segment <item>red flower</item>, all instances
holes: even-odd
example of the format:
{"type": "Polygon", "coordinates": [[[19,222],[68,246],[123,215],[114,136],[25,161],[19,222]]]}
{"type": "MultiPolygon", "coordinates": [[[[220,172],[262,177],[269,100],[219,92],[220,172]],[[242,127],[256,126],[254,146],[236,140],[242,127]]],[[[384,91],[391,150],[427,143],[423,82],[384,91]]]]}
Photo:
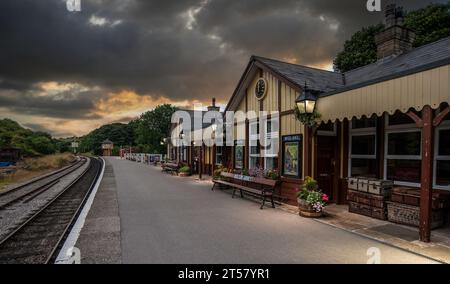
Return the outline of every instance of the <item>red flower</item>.
{"type": "Polygon", "coordinates": [[[329,202],[329,197],[325,194],[322,195],[322,200],[326,202],[329,202]]]}

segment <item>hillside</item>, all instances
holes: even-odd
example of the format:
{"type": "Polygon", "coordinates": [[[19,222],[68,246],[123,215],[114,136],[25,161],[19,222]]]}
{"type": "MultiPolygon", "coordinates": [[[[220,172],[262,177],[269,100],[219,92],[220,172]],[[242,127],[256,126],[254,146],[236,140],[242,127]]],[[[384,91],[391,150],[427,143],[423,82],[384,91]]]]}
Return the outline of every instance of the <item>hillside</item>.
{"type": "Polygon", "coordinates": [[[21,126],[20,124],[10,119],[0,119],[0,149],[4,147],[13,147],[21,149],[24,156],[36,156],[52,154],[65,149],[58,140],[52,138],[50,134],[42,132],[34,132],[21,126]]]}

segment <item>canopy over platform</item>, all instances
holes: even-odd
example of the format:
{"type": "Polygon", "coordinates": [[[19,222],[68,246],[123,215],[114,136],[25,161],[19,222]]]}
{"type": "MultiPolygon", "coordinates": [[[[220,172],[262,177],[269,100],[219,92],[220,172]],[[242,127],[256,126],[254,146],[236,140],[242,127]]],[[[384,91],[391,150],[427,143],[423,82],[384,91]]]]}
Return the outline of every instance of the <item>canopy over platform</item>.
{"type": "Polygon", "coordinates": [[[398,78],[334,94],[320,96],[317,104],[318,110],[322,115],[322,120],[324,122],[356,118],[360,118],[364,116],[369,117],[375,114],[380,117],[383,113],[393,114],[398,110],[405,113],[412,108],[419,112],[427,105],[435,109],[439,107],[441,103],[450,102],[450,65],[445,65],[440,67],[398,78]]]}

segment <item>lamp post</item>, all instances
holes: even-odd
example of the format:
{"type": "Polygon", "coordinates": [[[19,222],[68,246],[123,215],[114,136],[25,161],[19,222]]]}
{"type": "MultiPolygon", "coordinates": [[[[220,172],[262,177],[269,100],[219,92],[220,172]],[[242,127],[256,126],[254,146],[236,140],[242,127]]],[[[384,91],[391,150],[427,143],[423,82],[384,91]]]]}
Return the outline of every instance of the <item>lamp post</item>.
{"type": "Polygon", "coordinates": [[[317,96],[315,92],[308,88],[306,82],[302,92],[298,97],[296,100],[296,104],[300,114],[310,115],[314,114],[316,108],[317,96]]]}
{"type": "Polygon", "coordinates": [[[305,126],[305,152],[304,150],[305,167],[304,172],[305,176],[312,176],[312,145],[313,133],[312,128],[315,123],[314,119],[316,118],[316,112],[317,93],[310,89],[309,89],[305,81],[305,85],[301,93],[296,100],[296,104],[299,114],[303,121],[301,121],[305,126]]]}
{"type": "Polygon", "coordinates": [[[212,145],[212,152],[211,156],[212,169],[211,169],[213,174],[214,174],[216,163],[216,146],[217,148],[216,141],[216,136],[217,124],[215,123],[211,125],[211,128],[213,132],[212,138],[214,143],[212,145]]]}

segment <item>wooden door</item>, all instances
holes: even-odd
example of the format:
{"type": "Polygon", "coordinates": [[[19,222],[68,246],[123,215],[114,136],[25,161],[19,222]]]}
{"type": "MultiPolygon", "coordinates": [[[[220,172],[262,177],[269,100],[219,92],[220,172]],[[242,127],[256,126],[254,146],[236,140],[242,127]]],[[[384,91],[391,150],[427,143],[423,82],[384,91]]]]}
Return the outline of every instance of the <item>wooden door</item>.
{"type": "Polygon", "coordinates": [[[337,136],[317,136],[317,152],[316,179],[318,182],[319,187],[323,192],[329,196],[331,200],[336,200],[337,196],[333,196],[334,188],[334,180],[335,176],[336,156],[336,144],[337,136]]]}

